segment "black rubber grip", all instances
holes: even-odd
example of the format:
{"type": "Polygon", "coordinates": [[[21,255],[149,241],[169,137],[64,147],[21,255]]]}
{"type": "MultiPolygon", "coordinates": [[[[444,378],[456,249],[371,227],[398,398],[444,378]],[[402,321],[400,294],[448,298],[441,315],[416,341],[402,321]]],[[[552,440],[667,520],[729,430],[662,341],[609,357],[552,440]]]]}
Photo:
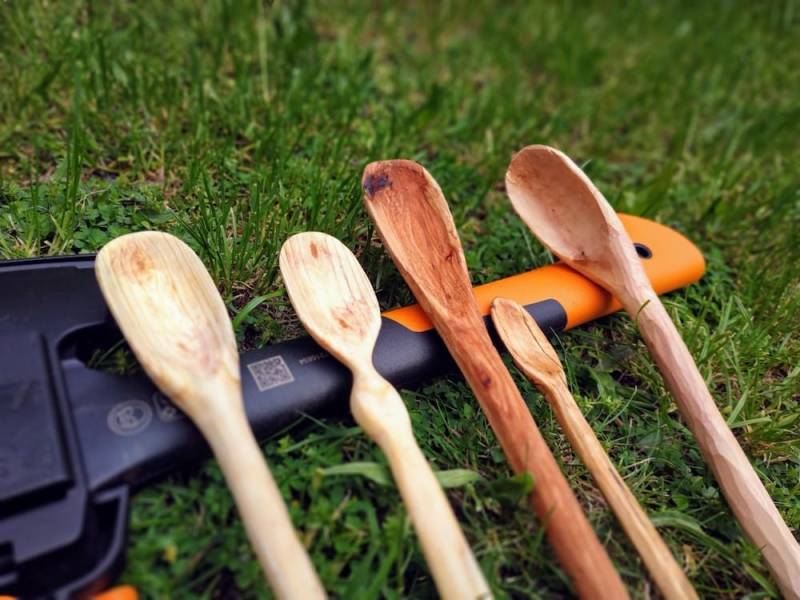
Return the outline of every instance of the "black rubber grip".
{"type": "MultiPolygon", "coordinates": [[[[100,489],[122,479],[137,486],[160,474],[202,457],[208,453],[205,443],[193,425],[163,397],[146,377],[120,376],[91,370],[78,360],[64,362],[64,371],[91,489],[100,489]]],[[[248,417],[258,438],[263,439],[303,414],[347,413],[350,373],[309,338],[303,337],[243,354],[241,360],[243,393],[248,417]]],[[[389,319],[384,318],[373,359],[377,369],[397,387],[413,387],[437,375],[453,370],[455,365],[435,331],[416,333],[389,319]]],[[[566,323],[566,314],[555,300],[547,300],[527,307],[543,329],[562,330],[566,323]]]]}

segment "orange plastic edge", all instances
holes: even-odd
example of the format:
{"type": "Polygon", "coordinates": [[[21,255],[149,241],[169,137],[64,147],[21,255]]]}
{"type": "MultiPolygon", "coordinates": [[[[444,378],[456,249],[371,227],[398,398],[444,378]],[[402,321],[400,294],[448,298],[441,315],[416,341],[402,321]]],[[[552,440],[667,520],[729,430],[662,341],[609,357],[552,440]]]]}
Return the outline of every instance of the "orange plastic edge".
{"type": "Polygon", "coordinates": [[[137,591],[134,587],[127,585],[121,585],[105,591],[99,595],[93,596],[93,600],[138,600],[139,596],[137,591]]]}
{"type": "MultiPolygon", "coordinates": [[[[134,587],[127,585],[122,585],[110,589],[98,595],[91,596],[92,600],[138,600],[138,593],[134,587]]],[[[15,600],[15,598],[10,596],[4,596],[0,595],[0,600],[15,600]]]]}
{"type": "MultiPolygon", "coordinates": [[[[488,315],[492,300],[497,297],[505,297],[525,305],[553,298],[562,305],[567,314],[567,329],[622,309],[620,303],[603,289],[565,265],[553,264],[473,288],[482,315],[488,315]]],[[[633,242],[642,244],[651,250],[653,257],[643,260],[644,268],[656,292],[662,294],[684,287],[699,280],[705,271],[705,260],[699,249],[683,235],[668,227],[645,218],[620,214],[620,219],[633,242]]],[[[382,315],[416,332],[425,332],[434,327],[418,304],[388,311],[382,315]]]]}

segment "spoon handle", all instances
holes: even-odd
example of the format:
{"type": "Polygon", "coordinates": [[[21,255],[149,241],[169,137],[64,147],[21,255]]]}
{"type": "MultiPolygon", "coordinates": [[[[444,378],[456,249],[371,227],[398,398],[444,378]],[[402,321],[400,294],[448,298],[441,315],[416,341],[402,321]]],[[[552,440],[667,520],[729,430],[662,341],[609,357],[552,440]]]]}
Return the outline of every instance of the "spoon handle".
{"type": "Polygon", "coordinates": [[[563,379],[559,379],[557,383],[539,386],[545,395],[569,441],[589,471],[639,553],[658,587],[667,600],[696,599],[697,595],[690,582],[634,495],[620,475],[586,420],[563,379]]]}
{"type": "Polygon", "coordinates": [[[730,506],[751,542],[761,550],[765,560],[785,598],[800,599],[800,547],[775,506],[764,486],[718,409],[688,349],[657,295],[653,292],[643,292],[639,302],[625,307],[637,322],[642,335],[688,426],[693,433],[730,506]]]}
{"type": "Polygon", "coordinates": [[[418,446],[413,434],[407,409],[397,391],[374,370],[356,372],[351,400],[351,410],[356,420],[386,454],[392,473],[421,544],[426,559],[441,597],[447,600],[472,600],[493,598],[490,590],[458,523],[447,499],[427,460],[418,446]]]}
{"type": "Polygon", "coordinates": [[[215,399],[218,406],[226,405],[224,410],[215,411],[205,423],[198,423],[206,437],[220,466],[237,505],[253,548],[276,596],[286,600],[300,598],[313,600],[324,599],[326,595],[304,547],[299,540],[279,489],[269,470],[246,419],[240,398],[236,398],[232,389],[230,394],[221,394],[215,399]]]}

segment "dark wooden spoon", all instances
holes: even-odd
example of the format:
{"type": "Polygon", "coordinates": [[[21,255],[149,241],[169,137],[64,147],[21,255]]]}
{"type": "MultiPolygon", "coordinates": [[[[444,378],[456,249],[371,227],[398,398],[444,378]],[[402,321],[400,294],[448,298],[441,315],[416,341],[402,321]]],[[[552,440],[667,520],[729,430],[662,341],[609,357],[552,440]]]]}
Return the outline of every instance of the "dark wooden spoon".
{"type": "Polygon", "coordinates": [[[532,473],[534,484],[531,501],[563,566],[570,576],[579,595],[584,598],[628,598],[627,593],[619,576],[588,522],[537,427],[523,399],[490,339],[476,304],[460,242],[449,209],[439,186],[422,166],[406,159],[372,163],[366,167],[362,181],[366,207],[373,219],[388,251],[421,306],[433,323],[478,399],[514,471],[532,473]]]}

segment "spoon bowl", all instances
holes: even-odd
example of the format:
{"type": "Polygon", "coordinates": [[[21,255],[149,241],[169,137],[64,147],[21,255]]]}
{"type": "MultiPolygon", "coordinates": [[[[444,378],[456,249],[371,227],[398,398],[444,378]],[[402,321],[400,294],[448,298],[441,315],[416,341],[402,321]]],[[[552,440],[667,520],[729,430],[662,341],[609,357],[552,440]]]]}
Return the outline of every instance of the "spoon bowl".
{"type": "Polygon", "coordinates": [[[516,212],[548,249],[577,271],[588,276],[616,295],[621,301],[630,300],[626,286],[619,284],[630,280],[636,285],[649,284],[634,248],[617,214],[582,170],[564,153],[548,146],[534,145],[525,148],[514,156],[506,174],[506,189],[516,212]]]}
{"type": "Polygon", "coordinates": [[[280,268],[288,294],[293,305],[301,308],[301,319],[306,330],[329,352],[341,362],[350,363],[355,355],[361,361],[370,360],[381,326],[380,308],[369,280],[352,253],[337,239],[315,231],[295,235],[286,240],[280,253],[280,268]]]}
{"type": "Polygon", "coordinates": [[[460,241],[445,198],[439,185],[423,167],[414,161],[399,159],[372,163],[366,167],[362,181],[365,194],[365,205],[377,226],[386,249],[408,283],[418,300],[460,315],[480,316],[473,302],[462,303],[459,299],[472,296],[472,288],[467,274],[467,267],[460,241]]]}

